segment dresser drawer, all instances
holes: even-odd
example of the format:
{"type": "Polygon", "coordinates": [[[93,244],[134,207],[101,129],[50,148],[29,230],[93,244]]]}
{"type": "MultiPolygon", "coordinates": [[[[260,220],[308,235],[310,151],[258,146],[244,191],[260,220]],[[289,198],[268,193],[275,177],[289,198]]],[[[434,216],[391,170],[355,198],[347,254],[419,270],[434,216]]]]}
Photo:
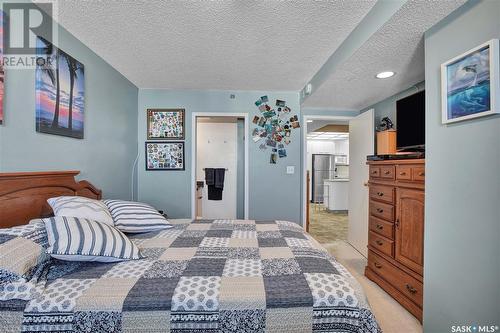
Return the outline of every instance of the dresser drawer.
{"type": "Polygon", "coordinates": [[[412,169],[413,180],[416,181],[425,181],[425,167],[423,166],[417,166],[412,169]]]}
{"type": "Polygon", "coordinates": [[[368,266],[376,273],[420,307],[422,307],[423,301],[423,284],[410,275],[390,263],[372,251],[369,251],[368,256],[368,266]]]}
{"type": "Polygon", "coordinates": [[[422,165],[398,165],[396,168],[396,180],[418,181],[423,182],[425,179],[425,167],[422,165]]]}
{"type": "Polygon", "coordinates": [[[379,235],[371,231],[369,233],[368,242],[372,247],[389,256],[393,257],[393,241],[385,238],[385,237],[379,235]]]}
{"type": "Polygon", "coordinates": [[[393,227],[393,223],[388,222],[377,218],[370,215],[369,220],[369,229],[374,232],[389,239],[394,240],[393,227]]]}
{"type": "Polygon", "coordinates": [[[403,165],[398,165],[396,168],[396,179],[401,180],[411,180],[412,178],[412,168],[411,166],[403,165]]]}
{"type": "Polygon", "coordinates": [[[384,178],[385,179],[395,179],[395,170],[394,166],[381,166],[380,169],[380,177],[384,178]]]}
{"type": "Polygon", "coordinates": [[[380,177],[380,167],[376,166],[371,166],[369,167],[370,173],[370,177],[374,177],[376,178],[380,177]]]}
{"type": "Polygon", "coordinates": [[[382,201],[393,204],[394,200],[394,189],[393,187],[377,185],[370,185],[369,191],[370,195],[370,198],[381,201],[382,201]]]}
{"type": "Polygon", "coordinates": [[[394,209],[392,205],[379,202],[372,200],[370,200],[370,205],[369,203],[370,209],[370,214],[373,216],[381,218],[392,222],[394,218],[394,209]]]}

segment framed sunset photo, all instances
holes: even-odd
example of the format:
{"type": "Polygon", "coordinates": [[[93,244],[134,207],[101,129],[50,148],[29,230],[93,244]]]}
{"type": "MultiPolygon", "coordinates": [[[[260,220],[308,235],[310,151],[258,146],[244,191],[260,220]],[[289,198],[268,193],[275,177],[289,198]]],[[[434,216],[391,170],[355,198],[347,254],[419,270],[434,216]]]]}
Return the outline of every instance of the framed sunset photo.
{"type": "Polygon", "coordinates": [[[54,46],[52,43],[38,36],[37,41],[37,65],[35,73],[36,109],[36,132],[70,137],[80,139],[84,139],[84,65],[70,55],[54,46]]]}
{"type": "Polygon", "coordinates": [[[2,125],[4,116],[3,115],[3,104],[5,75],[3,63],[3,12],[4,11],[0,10],[0,125],[2,125]]]}
{"type": "Polygon", "coordinates": [[[493,39],[458,56],[446,62],[441,65],[442,95],[442,124],[451,123],[489,115],[499,113],[500,92],[499,69],[499,39],[493,39]]]}

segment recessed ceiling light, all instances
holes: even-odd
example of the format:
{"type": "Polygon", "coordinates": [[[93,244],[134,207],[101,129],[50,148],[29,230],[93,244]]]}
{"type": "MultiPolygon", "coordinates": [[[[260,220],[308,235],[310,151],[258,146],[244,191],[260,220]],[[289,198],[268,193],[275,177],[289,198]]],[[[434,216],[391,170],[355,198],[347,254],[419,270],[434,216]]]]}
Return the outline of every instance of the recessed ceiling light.
{"type": "Polygon", "coordinates": [[[391,71],[383,71],[385,72],[381,72],[377,74],[376,73],[376,78],[380,79],[384,79],[389,78],[395,75],[395,73],[391,71]]]}
{"type": "Polygon", "coordinates": [[[312,123],[313,121],[314,120],[309,120],[311,119],[307,120],[307,123],[312,123]]]}

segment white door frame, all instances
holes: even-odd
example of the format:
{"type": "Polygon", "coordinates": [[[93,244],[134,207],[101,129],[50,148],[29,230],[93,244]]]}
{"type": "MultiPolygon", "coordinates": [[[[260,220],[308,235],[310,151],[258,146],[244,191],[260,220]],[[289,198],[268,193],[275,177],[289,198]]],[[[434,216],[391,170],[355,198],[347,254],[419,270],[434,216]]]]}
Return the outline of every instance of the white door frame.
{"type": "Polygon", "coordinates": [[[317,120],[340,121],[348,121],[356,117],[358,114],[351,116],[338,116],[316,115],[304,115],[303,118],[304,129],[302,132],[302,171],[303,169],[302,176],[302,225],[305,231],[306,226],[306,222],[307,200],[307,120],[317,120]]]}
{"type": "Polygon", "coordinates": [[[191,156],[191,184],[192,188],[191,199],[191,218],[196,220],[196,170],[197,156],[196,152],[197,138],[197,117],[233,117],[244,118],[244,154],[245,158],[244,169],[244,184],[245,188],[244,193],[244,219],[248,219],[249,213],[249,146],[247,137],[249,132],[249,118],[248,113],[235,113],[197,112],[193,112],[192,115],[191,125],[192,129],[191,156]]]}

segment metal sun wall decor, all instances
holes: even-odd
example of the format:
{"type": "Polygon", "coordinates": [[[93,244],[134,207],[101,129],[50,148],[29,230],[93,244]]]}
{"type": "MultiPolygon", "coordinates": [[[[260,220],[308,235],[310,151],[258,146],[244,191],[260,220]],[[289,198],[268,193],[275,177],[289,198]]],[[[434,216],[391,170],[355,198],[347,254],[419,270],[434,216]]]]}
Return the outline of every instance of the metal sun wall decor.
{"type": "Polygon", "coordinates": [[[279,158],[284,158],[288,155],[285,146],[291,143],[290,137],[292,129],[300,128],[299,120],[297,115],[291,116],[291,109],[286,105],[286,101],[277,99],[274,107],[269,104],[268,96],[263,96],[254,103],[259,108],[261,115],[256,115],[253,119],[253,123],[257,125],[252,134],[252,138],[255,143],[263,140],[259,146],[262,151],[271,148],[270,161],[271,164],[276,164],[279,158]]]}

